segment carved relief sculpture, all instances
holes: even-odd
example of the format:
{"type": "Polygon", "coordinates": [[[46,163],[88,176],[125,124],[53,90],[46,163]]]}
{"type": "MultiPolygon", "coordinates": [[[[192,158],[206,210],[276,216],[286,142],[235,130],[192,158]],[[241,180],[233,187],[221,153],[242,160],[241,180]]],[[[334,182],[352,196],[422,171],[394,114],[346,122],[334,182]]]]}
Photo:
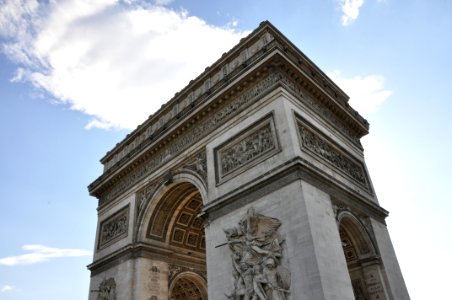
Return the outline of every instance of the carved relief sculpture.
{"type": "Polygon", "coordinates": [[[288,270],[281,265],[282,251],[282,245],[283,241],[277,231],[282,223],[277,219],[265,216],[256,213],[251,207],[240,221],[237,227],[229,228],[224,230],[231,253],[232,264],[233,268],[233,289],[232,293],[226,295],[228,299],[239,300],[287,300],[290,292],[290,274],[288,270]]]}
{"type": "Polygon", "coordinates": [[[217,180],[227,180],[242,170],[252,162],[257,163],[275,154],[279,149],[274,122],[272,117],[268,117],[263,121],[256,125],[253,125],[251,129],[246,129],[245,132],[240,133],[231,139],[230,141],[216,149],[216,157],[218,168],[217,180]]]}
{"type": "Polygon", "coordinates": [[[104,246],[116,240],[126,236],[128,230],[128,226],[129,206],[126,207],[105,221],[101,225],[101,229],[99,243],[99,248],[104,246]]]}
{"type": "Polygon", "coordinates": [[[108,278],[110,279],[106,279],[100,283],[98,293],[97,300],[116,300],[116,284],[114,278],[108,278]]]}
{"type": "Polygon", "coordinates": [[[350,158],[345,154],[332,145],[332,143],[309,129],[304,124],[299,121],[298,124],[298,128],[301,140],[302,149],[306,149],[317,156],[326,161],[338,169],[346,175],[362,185],[368,190],[370,191],[362,163],[350,158]]]}

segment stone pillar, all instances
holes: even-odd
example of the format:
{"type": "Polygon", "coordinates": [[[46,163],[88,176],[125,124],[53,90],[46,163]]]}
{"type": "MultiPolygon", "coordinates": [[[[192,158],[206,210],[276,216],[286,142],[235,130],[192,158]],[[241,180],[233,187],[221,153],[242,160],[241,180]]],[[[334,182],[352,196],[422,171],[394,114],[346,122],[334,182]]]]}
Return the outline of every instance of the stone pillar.
{"type": "Polygon", "coordinates": [[[300,270],[311,275],[309,279],[310,285],[304,285],[306,290],[309,291],[313,285],[317,286],[316,291],[316,295],[306,295],[305,299],[354,299],[353,292],[343,251],[331,201],[330,196],[321,190],[305,182],[301,181],[302,206],[304,204],[306,208],[306,212],[305,221],[299,221],[305,223],[306,230],[310,230],[312,246],[306,244],[308,259],[316,262],[316,267],[311,270],[300,270]]]}
{"type": "Polygon", "coordinates": [[[282,250],[281,267],[289,271],[291,276],[290,293],[290,299],[316,300],[323,299],[354,299],[353,292],[330,200],[329,195],[302,180],[297,180],[272,192],[249,204],[243,206],[212,221],[206,229],[206,238],[208,242],[207,255],[209,299],[224,299],[226,294],[233,290],[233,266],[231,256],[231,251],[225,243],[226,239],[223,229],[236,226],[251,207],[259,214],[280,220],[281,224],[279,231],[284,242],[281,244],[282,250]]]}
{"type": "Polygon", "coordinates": [[[390,298],[388,295],[385,285],[384,275],[382,273],[379,264],[374,262],[370,264],[363,266],[364,277],[368,292],[369,300],[389,300],[390,298]]]}
{"type": "Polygon", "coordinates": [[[375,237],[379,250],[384,269],[387,276],[388,284],[387,284],[389,288],[388,291],[392,296],[393,299],[402,300],[408,300],[410,299],[401,271],[386,225],[371,219],[371,222],[375,237]]]}
{"type": "Polygon", "coordinates": [[[133,299],[168,299],[169,295],[168,290],[168,264],[162,261],[154,260],[147,258],[135,258],[135,267],[134,294],[133,299]]]}

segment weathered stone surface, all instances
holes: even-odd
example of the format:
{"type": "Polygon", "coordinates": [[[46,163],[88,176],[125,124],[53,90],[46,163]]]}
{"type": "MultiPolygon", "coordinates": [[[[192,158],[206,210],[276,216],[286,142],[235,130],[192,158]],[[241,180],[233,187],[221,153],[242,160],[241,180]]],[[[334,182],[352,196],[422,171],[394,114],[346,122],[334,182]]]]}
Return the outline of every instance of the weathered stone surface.
{"type": "Polygon", "coordinates": [[[384,222],[387,212],[379,206],[366,168],[360,138],[368,132],[368,123],[347,104],[347,96],[318,69],[315,65],[268,22],[264,23],[192,82],[102,159],[105,168],[104,173],[89,186],[90,193],[99,199],[99,214],[94,261],[89,267],[92,274],[89,299],[198,299],[273,300],[366,299],[410,299],[384,222]]]}

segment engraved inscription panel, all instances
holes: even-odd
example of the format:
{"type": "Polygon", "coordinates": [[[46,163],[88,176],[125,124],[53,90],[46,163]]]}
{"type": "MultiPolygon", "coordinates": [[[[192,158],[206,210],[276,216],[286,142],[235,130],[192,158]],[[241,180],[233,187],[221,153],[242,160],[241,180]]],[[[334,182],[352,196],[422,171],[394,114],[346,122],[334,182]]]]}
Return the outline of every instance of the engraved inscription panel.
{"type": "Polygon", "coordinates": [[[99,248],[103,247],[109,244],[126,236],[128,231],[129,213],[129,205],[101,223],[101,226],[99,242],[99,248]]]}
{"type": "Polygon", "coordinates": [[[215,156],[217,168],[217,182],[222,182],[232,177],[245,170],[246,167],[249,167],[262,161],[275,154],[279,149],[273,118],[274,117],[270,116],[268,117],[235,136],[231,140],[220,146],[215,151],[215,156]]]}

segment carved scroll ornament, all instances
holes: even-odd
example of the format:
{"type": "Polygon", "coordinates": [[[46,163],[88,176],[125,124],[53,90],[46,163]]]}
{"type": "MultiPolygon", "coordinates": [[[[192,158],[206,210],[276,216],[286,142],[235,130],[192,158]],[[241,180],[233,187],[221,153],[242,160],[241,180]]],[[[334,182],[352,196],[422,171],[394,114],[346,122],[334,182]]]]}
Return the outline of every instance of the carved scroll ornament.
{"type": "Polygon", "coordinates": [[[290,292],[290,273],[285,267],[281,266],[282,250],[282,245],[283,241],[277,231],[282,223],[277,219],[257,214],[251,207],[240,221],[237,227],[230,228],[224,230],[227,239],[231,255],[233,270],[232,274],[234,285],[231,293],[225,295],[228,299],[239,300],[287,300],[290,292]]]}

